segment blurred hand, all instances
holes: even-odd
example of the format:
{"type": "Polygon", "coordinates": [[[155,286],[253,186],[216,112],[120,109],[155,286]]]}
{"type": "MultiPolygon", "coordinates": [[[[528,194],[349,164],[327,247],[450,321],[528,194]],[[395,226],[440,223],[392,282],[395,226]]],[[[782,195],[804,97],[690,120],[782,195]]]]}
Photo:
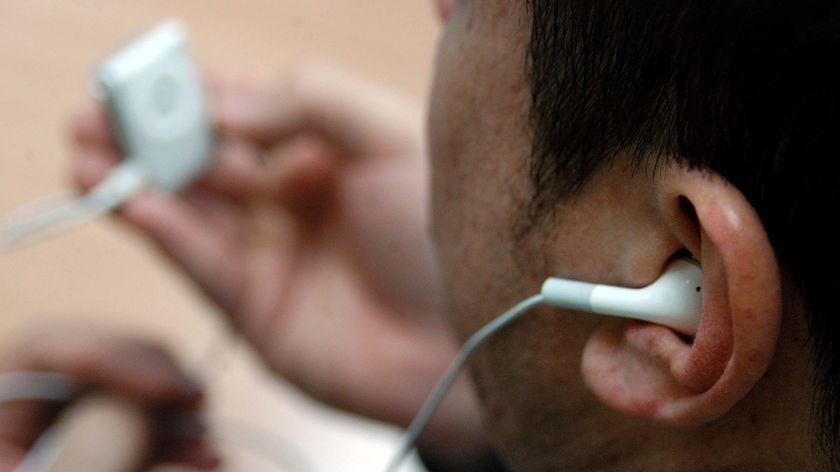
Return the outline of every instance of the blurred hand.
{"type": "MultiPolygon", "coordinates": [[[[211,469],[219,463],[217,452],[201,436],[202,428],[194,414],[200,406],[201,390],[181,372],[169,355],[158,347],[136,340],[98,335],[64,332],[36,337],[21,345],[19,349],[0,359],[0,373],[17,372],[49,372],[65,375],[76,381],[84,392],[105,394],[117,397],[141,410],[146,418],[149,437],[137,471],[146,470],[155,464],[178,463],[202,469],[211,469]],[[195,431],[197,436],[172,435],[176,431],[195,431]]],[[[56,420],[68,402],[16,401],[0,404],[0,472],[12,471],[21,462],[40,435],[56,420]]]]}
{"type": "MultiPolygon", "coordinates": [[[[149,191],[127,203],[119,214],[159,247],[223,310],[275,370],[318,399],[359,414],[406,426],[456,351],[441,316],[443,309],[441,287],[427,225],[427,171],[420,108],[353,78],[324,67],[309,69],[277,83],[212,79],[210,88],[218,141],[217,163],[207,176],[179,197],[149,191]]],[[[108,132],[104,111],[95,105],[80,114],[73,127],[78,156],[74,170],[81,189],[88,189],[101,179],[118,158],[118,149],[108,132]]],[[[470,389],[463,382],[430,427],[443,444],[456,444],[463,454],[465,439],[481,429],[470,389]]]]}

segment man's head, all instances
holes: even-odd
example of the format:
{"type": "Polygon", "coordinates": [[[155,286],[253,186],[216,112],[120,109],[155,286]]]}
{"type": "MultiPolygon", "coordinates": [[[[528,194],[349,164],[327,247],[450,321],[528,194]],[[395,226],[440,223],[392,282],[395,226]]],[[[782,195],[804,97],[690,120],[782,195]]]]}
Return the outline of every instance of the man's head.
{"type": "Polygon", "coordinates": [[[473,371],[491,430],[507,459],[524,470],[597,470],[620,466],[626,470],[702,470],[740,465],[766,469],[808,465],[817,437],[823,441],[822,459],[837,451],[840,397],[840,320],[834,316],[832,297],[840,288],[830,244],[840,239],[826,224],[839,197],[831,151],[840,127],[840,79],[832,62],[840,50],[840,12],[828,1],[637,2],[609,0],[456,1],[441,42],[430,120],[436,238],[450,289],[455,326],[465,336],[508,306],[535,292],[544,278],[553,275],[627,286],[642,286],[656,279],[670,259],[687,252],[700,261],[704,272],[704,315],[696,339],[686,339],[662,327],[558,310],[540,310],[504,332],[480,353],[473,371]]]}

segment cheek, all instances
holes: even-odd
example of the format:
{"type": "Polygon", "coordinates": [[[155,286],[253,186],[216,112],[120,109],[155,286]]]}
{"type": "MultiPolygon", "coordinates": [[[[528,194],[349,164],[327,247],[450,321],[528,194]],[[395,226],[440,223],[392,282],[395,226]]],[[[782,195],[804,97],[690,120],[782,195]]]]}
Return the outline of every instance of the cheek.
{"type": "Polygon", "coordinates": [[[450,296],[453,320],[458,331],[465,336],[473,332],[524,291],[525,280],[518,272],[511,249],[514,223],[519,217],[523,201],[529,193],[525,163],[528,148],[527,137],[520,124],[527,122],[527,91],[520,93],[523,81],[519,61],[504,62],[488,48],[486,36],[474,35],[462,24],[460,13],[448,27],[440,45],[429,117],[429,138],[432,168],[432,203],[435,238],[450,296]]]}
{"type": "Polygon", "coordinates": [[[468,99],[462,83],[458,65],[461,61],[460,47],[458,37],[453,28],[447,28],[439,43],[435,72],[428,117],[428,138],[431,163],[432,209],[434,235],[441,257],[445,263],[451,260],[454,244],[461,239],[453,222],[459,219],[461,214],[465,212],[464,203],[458,196],[463,193],[465,184],[459,176],[459,164],[468,146],[469,135],[468,120],[466,111],[468,99]]]}
{"type": "MultiPolygon", "coordinates": [[[[450,302],[450,320],[463,340],[517,302],[538,291],[545,274],[537,251],[525,251],[521,239],[515,238],[532,192],[526,159],[531,150],[528,126],[530,95],[525,74],[525,33],[517,29],[523,20],[503,11],[493,17],[507,20],[511,24],[493,24],[486,16],[470,17],[476,8],[462,7],[453,15],[440,42],[428,119],[429,141],[432,169],[432,203],[434,235],[450,302]]],[[[575,439],[574,415],[581,410],[582,386],[577,382],[580,345],[587,337],[564,318],[537,311],[495,336],[473,361],[472,371],[484,401],[486,415],[499,444],[508,444],[507,457],[522,457],[520,470],[549,470],[549,465],[530,462],[530,457],[546,458],[546,451],[540,449],[548,437],[557,439],[556,447],[575,439]]]]}

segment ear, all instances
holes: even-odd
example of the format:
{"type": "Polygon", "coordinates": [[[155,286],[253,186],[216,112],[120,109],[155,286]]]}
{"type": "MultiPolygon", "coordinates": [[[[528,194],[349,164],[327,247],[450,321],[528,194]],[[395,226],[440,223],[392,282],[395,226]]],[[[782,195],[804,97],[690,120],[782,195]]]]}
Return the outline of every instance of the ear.
{"type": "Polygon", "coordinates": [[[662,238],[674,238],[700,262],[703,271],[702,318],[695,338],[687,339],[667,328],[647,323],[604,323],[588,341],[583,353],[582,370],[588,386],[603,402],[622,412],[679,424],[695,424],[713,420],[727,412],[753,388],[767,369],[773,357],[781,319],[781,282],[777,261],[764,228],[756,212],[740,191],[719,176],[673,165],[656,174],[651,199],[657,214],[665,223],[660,229],[669,233],[662,238]]]}

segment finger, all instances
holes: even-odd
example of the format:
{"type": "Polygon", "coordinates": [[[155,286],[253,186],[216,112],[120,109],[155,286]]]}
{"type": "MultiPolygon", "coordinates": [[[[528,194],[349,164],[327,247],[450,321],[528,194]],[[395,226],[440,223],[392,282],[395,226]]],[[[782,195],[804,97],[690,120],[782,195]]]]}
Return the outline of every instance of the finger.
{"type": "MultiPolygon", "coordinates": [[[[133,226],[155,242],[165,254],[184,267],[212,296],[229,301],[233,295],[225,290],[231,278],[223,275],[231,269],[229,254],[223,242],[231,240],[238,228],[234,227],[236,215],[228,208],[230,204],[218,197],[210,209],[207,197],[201,201],[182,196],[170,196],[152,190],[129,199],[116,212],[126,222],[133,226]]],[[[74,179],[82,192],[88,191],[102,180],[113,168],[113,163],[108,157],[96,152],[91,152],[79,158],[76,165],[74,179]]],[[[243,178],[230,168],[223,170],[232,175],[230,181],[240,184],[225,183],[228,187],[241,184],[243,178]]]]}
{"type": "Polygon", "coordinates": [[[12,454],[14,448],[20,448],[23,453],[58,416],[65,404],[61,402],[51,402],[31,400],[22,400],[0,404],[0,455],[12,454]],[[1,451],[2,447],[11,448],[5,451],[1,451]]]}
{"type": "Polygon", "coordinates": [[[212,225],[188,202],[181,198],[151,191],[133,198],[119,210],[123,218],[138,228],[147,236],[167,255],[184,268],[207,293],[224,309],[233,309],[236,304],[242,281],[239,272],[240,264],[225,231],[217,231],[219,225],[212,225]]]}
{"type": "Polygon", "coordinates": [[[82,106],[71,119],[71,135],[75,143],[81,147],[85,148],[90,147],[99,148],[116,153],[117,151],[117,144],[113,136],[107,111],[101,102],[92,100],[82,106]]]}
{"type": "Polygon", "coordinates": [[[197,187],[225,195],[234,199],[261,198],[287,200],[284,195],[288,193],[299,193],[303,191],[318,200],[324,200],[318,196],[329,191],[323,187],[328,183],[334,183],[327,179],[316,176],[335,173],[337,160],[333,152],[320,141],[306,138],[297,138],[268,150],[257,149],[253,144],[237,139],[227,140],[220,143],[215,164],[206,175],[197,183],[197,187]],[[302,190],[300,186],[318,183],[320,180],[320,184],[307,190],[302,190]]]}
{"type": "MultiPolygon", "coordinates": [[[[267,151],[240,137],[226,137],[217,142],[213,166],[197,181],[196,186],[211,189],[235,198],[257,195],[270,192],[270,189],[275,187],[273,174],[277,166],[268,166],[265,157],[267,151]]],[[[116,156],[98,147],[88,147],[80,150],[71,170],[72,180],[80,192],[87,192],[106,177],[113,169],[117,162],[116,156]]]]}
{"type": "MultiPolygon", "coordinates": [[[[229,137],[218,141],[213,166],[200,178],[196,185],[202,187],[211,188],[233,197],[256,195],[267,191],[273,182],[271,174],[274,168],[266,165],[265,151],[252,143],[236,137],[229,137]]],[[[71,171],[72,180],[80,192],[87,192],[106,177],[113,169],[117,162],[116,156],[98,147],[88,147],[80,150],[73,164],[71,171]]]]}
{"type": "Polygon", "coordinates": [[[157,407],[166,406],[195,407],[201,400],[201,390],[197,383],[179,369],[172,357],[164,350],[152,344],[131,339],[100,336],[88,333],[65,333],[36,337],[5,362],[5,371],[47,371],[68,375],[81,384],[130,398],[144,405],[157,407]]]}
{"type": "Polygon", "coordinates": [[[414,107],[405,99],[385,92],[380,88],[326,66],[310,66],[293,75],[269,92],[246,92],[234,89],[220,91],[216,98],[215,114],[220,132],[245,135],[267,146],[303,133],[315,133],[349,155],[363,155],[390,154],[418,145],[416,137],[422,126],[414,107]]]}
{"type": "Polygon", "coordinates": [[[324,221],[334,216],[334,212],[339,206],[338,193],[339,181],[338,170],[335,163],[336,159],[329,151],[315,144],[301,142],[280,151],[283,157],[278,157],[279,153],[271,153],[269,159],[276,163],[276,171],[272,173],[272,181],[275,187],[274,200],[280,204],[302,224],[308,228],[316,228],[324,221]]]}
{"type": "Polygon", "coordinates": [[[80,193],[84,193],[88,191],[105,178],[111,172],[117,161],[110,155],[100,149],[91,148],[82,152],[75,160],[72,167],[72,181],[80,193]]]}
{"type": "MultiPolygon", "coordinates": [[[[163,350],[153,345],[125,338],[107,338],[89,333],[76,333],[64,332],[60,334],[44,335],[31,339],[23,348],[4,358],[2,372],[30,372],[47,371],[69,376],[82,386],[118,395],[139,404],[154,408],[171,407],[195,409],[201,400],[201,391],[197,384],[179,369],[172,358],[163,350]]],[[[57,417],[66,403],[28,400],[10,402],[0,405],[0,443],[27,448],[57,417]]]]}
{"type": "MultiPolygon", "coordinates": [[[[233,306],[240,285],[235,272],[236,264],[227,243],[238,229],[232,226],[236,219],[236,215],[223,200],[223,196],[218,197],[213,208],[199,206],[195,203],[208,203],[182,197],[167,195],[151,190],[131,199],[121,206],[117,213],[125,221],[151,239],[163,252],[186,270],[208,294],[226,308],[233,306]]],[[[257,176],[258,172],[241,163],[236,155],[226,156],[220,162],[222,167],[214,172],[218,187],[224,187],[231,191],[235,188],[241,196],[255,189],[266,178],[257,176]]],[[[78,158],[74,171],[74,179],[81,191],[87,191],[98,183],[113,169],[114,163],[110,157],[93,149],[78,158]]]]}
{"type": "Polygon", "coordinates": [[[15,443],[9,443],[1,439],[0,440],[0,471],[6,472],[9,471],[15,471],[16,469],[24,458],[27,452],[27,448],[25,446],[21,446],[15,443]]]}
{"type": "Polygon", "coordinates": [[[235,198],[239,198],[248,195],[258,195],[265,191],[266,183],[271,180],[265,175],[271,170],[265,165],[264,150],[245,140],[235,137],[218,141],[214,164],[202,178],[197,182],[197,186],[217,191],[235,198]]]}

